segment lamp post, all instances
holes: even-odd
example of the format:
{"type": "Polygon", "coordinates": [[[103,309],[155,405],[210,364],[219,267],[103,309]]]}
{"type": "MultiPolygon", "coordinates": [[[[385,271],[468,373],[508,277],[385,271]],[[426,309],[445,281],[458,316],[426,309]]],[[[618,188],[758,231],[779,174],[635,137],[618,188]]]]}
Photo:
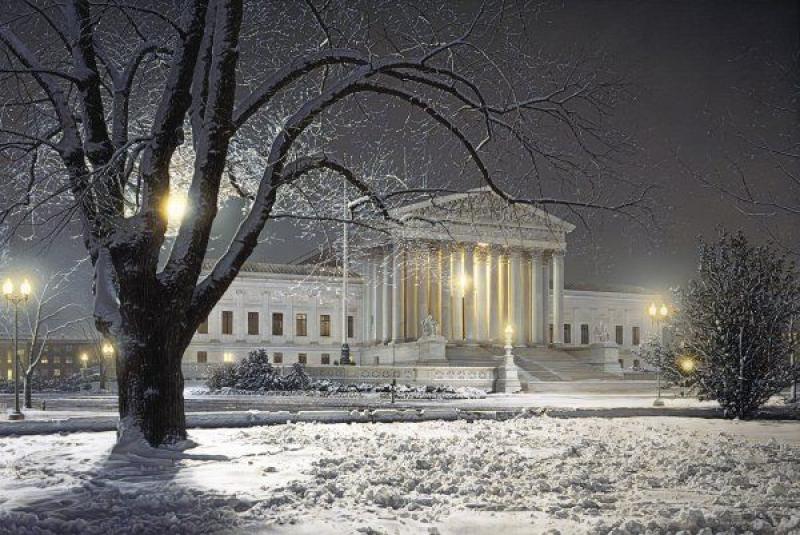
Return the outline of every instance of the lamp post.
{"type": "Polygon", "coordinates": [[[15,402],[14,409],[8,415],[8,420],[24,420],[24,415],[20,410],[19,387],[19,356],[18,315],[19,305],[26,303],[31,293],[31,286],[27,279],[24,279],[17,289],[12,279],[7,279],[2,286],[2,291],[5,298],[9,304],[13,305],[14,309],[13,367],[14,390],[15,402]]]}
{"type": "Polygon", "coordinates": [[[89,358],[87,353],[86,352],[82,352],[79,357],[82,363],[82,375],[85,379],[86,376],[88,364],[88,360],[89,358]]]}
{"type": "Polygon", "coordinates": [[[682,373],[681,390],[681,397],[685,397],[685,392],[687,380],[689,375],[694,371],[695,365],[695,361],[690,355],[686,355],[681,358],[678,363],[682,373]]]}
{"type": "Polygon", "coordinates": [[[113,346],[110,342],[106,341],[102,344],[101,351],[103,358],[103,364],[101,368],[101,381],[100,388],[104,390],[106,387],[107,372],[107,368],[112,359],[114,354],[114,350],[113,346]]]}
{"type": "MultiPolygon", "coordinates": [[[[648,313],[651,318],[653,326],[660,331],[661,321],[665,320],[668,315],[669,311],[666,305],[662,303],[660,307],[655,306],[657,305],[653,302],[648,309],[648,313]]],[[[664,406],[664,402],[661,398],[661,380],[662,366],[661,357],[659,357],[657,372],[657,396],[652,405],[657,407],[664,406]]],[[[661,337],[663,342],[663,331],[661,337]]]]}
{"type": "MultiPolygon", "coordinates": [[[[358,206],[370,200],[370,196],[362,196],[352,201],[344,203],[343,238],[343,265],[342,288],[342,344],[341,349],[340,364],[344,365],[348,365],[352,363],[350,356],[350,348],[348,342],[348,315],[347,304],[349,265],[349,224],[352,220],[353,210],[358,206]]],[[[345,202],[346,200],[346,187],[345,189],[345,202]]]]}
{"type": "Polygon", "coordinates": [[[512,354],[513,346],[513,335],[514,331],[512,326],[509,323],[504,330],[505,338],[505,347],[504,345],[506,361],[511,358],[513,364],[513,352],[512,354]]]}

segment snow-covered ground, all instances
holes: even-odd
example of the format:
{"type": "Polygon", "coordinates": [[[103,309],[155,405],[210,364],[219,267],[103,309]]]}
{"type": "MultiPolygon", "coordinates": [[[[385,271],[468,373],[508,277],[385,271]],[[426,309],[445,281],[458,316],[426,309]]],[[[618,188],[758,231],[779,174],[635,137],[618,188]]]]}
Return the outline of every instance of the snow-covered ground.
{"type": "Polygon", "coordinates": [[[690,533],[800,533],[800,422],[736,422],[683,418],[567,419],[536,417],[501,422],[489,421],[428,422],[409,424],[299,424],[239,429],[194,430],[190,435],[199,445],[185,453],[140,450],[109,456],[114,433],[87,433],[7,438],[0,440],[0,532],[19,533],[443,533],[544,533],[554,529],[564,533],[653,533],[683,530],[690,533]]]}

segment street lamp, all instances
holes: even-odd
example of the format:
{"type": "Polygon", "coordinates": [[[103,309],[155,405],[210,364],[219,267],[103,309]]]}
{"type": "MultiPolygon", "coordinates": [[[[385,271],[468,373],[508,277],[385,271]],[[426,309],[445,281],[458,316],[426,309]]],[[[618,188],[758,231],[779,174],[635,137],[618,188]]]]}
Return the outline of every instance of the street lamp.
{"type": "Polygon", "coordinates": [[[505,351],[505,357],[507,358],[511,357],[513,360],[513,355],[512,351],[513,347],[512,343],[513,341],[513,337],[514,329],[510,324],[505,327],[504,331],[505,337],[505,342],[506,342],[504,347],[505,351]]]}
{"type": "MultiPolygon", "coordinates": [[[[347,302],[348,286],[349,264],[349,224],[352,220],[353,210],[360,205],[371,200],[370,196],[362,196],[352,201],[344,203],[343,238],[343,266],[342,289],[342,342],[340,360],[340,364],[344,365],[348,365],[352,363],[350,356],[350,348],[348,342],[348,317],[347,302]]],[[[346,200],[346,188],[345,190],[345,202],[346,200]]]]}
{"type": "Polygon", "coordinates": [[[13,371],[15,403],[13,411],[9,412],[8,417],[9,420],[23,420],[24,416],[20,409],[19,388],[19,380],[18,376],[19,368],[19,351],[18,346],[19,342],[18,329],[18,313],[19,305],[27,302],[31,293],[31,286],[27,279],[24,279],[17,289],[14,283],[11,279],[6,279],[2,287],[2,293],[8,303],[13,305],[14,309],[14,328],[13,349],[14,353],[13,362],[13,371]]]}
{"type": "Polygon", "coordinates": [[[688,377],[691,375],[695,368],[696,363],[694,359],[691,355],[685,355],[679,359],[678,364],[682,374],[681,397],[685,397],[685,391],[687,384],[688,377]]]}
{"type": "MultiPolygon", "coordinates": [[[[669,313],[669,311],[666,305],[662,303],[661,307],[657,307],[656,303],[653,301],[648,309],[648,313],[651,318],[653,327],[657,330],[660,328],[661,321],[665,320],[669,313]]],[[[661,376],[663,363],[660,361],[663,356],[659,358],[657,373],[657,397],[652,404],[657,407],[663,406],[664,402],[661,398],[661,376]]],[[[663,342],[663,332],[661,337],[663,342]]]]}
{"type": "Polygon", "coordinates": [[[114,355],[114,350],[113,346],[109,341],[105,341],[101,347],[101,353],[103,357],[103,360],[100,372],[101,372],[100,379],[100,389],[104,391],[106,387],[107,371],[110,364],[114,355]]]}

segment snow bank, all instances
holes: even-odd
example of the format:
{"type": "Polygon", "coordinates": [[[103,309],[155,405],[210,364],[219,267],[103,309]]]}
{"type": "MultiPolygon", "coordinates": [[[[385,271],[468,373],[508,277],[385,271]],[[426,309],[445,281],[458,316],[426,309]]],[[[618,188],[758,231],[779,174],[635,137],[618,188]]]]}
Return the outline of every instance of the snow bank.
{"type": "Polygon", "coordinates": [[[498,421],[347,424],[302,423],[241,429],[195,430],[191,436],[200,446],[184,454],[153,460],[132,454],[116,460],[106,454],[114,436],[110,433],[9,439],[0,443],[0,501],[0,526],[11,526],[20,533],[202,533],[218,531],[296,533],[465,533],[468,529],[514,533],[677,533],[764,533],[786,535],[800,532],[800,448],[768,437],[800,433],[800,423],[703,421],[679,418],[559,419],[545,416],[498,421]]]}

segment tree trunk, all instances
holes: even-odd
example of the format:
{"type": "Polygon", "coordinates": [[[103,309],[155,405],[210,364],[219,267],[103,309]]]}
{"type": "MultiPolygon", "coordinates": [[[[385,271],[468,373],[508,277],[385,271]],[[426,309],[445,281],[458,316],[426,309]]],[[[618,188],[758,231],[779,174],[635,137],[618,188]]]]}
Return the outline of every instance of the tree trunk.
{"type": "Polygon", "coordinates": [[[118,381],[118,393],[120,420],[117,443],[123,444],[143,438],[152,446],[172,443],[187,439],[183,397],[184,381],[180,363],[186,345],[178,341],[182,338],[165,328],[166,322],[157,320],[154,315],[148,335],[124,333],[120,338],[126,342],[120,346],[120,353],[117,357],[118,381]]]}
{"type": "Polygon", "coordinates": [[[26,372],[23,377],[23,390],[24,408],[32,409],[32,386],[33,372],[26,372]]]}

